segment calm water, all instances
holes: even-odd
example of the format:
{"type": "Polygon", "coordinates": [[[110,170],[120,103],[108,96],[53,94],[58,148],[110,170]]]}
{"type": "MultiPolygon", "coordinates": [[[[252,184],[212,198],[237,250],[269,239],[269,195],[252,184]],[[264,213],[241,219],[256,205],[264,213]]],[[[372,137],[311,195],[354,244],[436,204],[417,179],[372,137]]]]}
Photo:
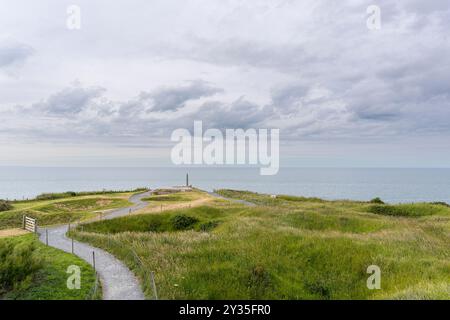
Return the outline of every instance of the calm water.
{"type": "Polygon", "coordinates": [[[378,196],[387,202],[444,201],[450,203],[450,169],[360,169],[302,168],[282,168],[277,176],[259,176],[259,169],[247,168],[38,168],[0,167],[0,198],[17,199],[30,198],[44,192],[81,191],[108,189],[129,189],[146,186],[150,188],[184,184],[186,171],[190,176],[190,182],[195,186],[208,190],[219,188],[229,188],[249,190],[268,193],[314,196],[329,199],[343,199],[368,200],[378,196]]]}

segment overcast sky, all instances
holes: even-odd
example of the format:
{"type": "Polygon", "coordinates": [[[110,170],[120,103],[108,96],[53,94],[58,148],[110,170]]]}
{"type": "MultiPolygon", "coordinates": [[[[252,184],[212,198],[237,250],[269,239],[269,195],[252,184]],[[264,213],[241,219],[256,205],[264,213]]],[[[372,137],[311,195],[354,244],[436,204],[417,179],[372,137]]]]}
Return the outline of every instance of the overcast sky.
{"type": "Polygon", "coordinates": [[[170,164],[171,132],[176,128],[192,128],[193,120],[203,120],[204,126],[214,128],[279,128],[281,137],[281,165],[314,166],[450,167],[450,5],[448,0],[365,1],[361,0],[330,1],[314,0],[206,0],[48,1],[0,0],[0,165],[140,166],[170,164]],[[67,7],[74,4],[81,8],[81,30],[67,29],[67,7]],[[381,30],[367,29],[367,7],[373,4],[381,8],[381,30]]]}

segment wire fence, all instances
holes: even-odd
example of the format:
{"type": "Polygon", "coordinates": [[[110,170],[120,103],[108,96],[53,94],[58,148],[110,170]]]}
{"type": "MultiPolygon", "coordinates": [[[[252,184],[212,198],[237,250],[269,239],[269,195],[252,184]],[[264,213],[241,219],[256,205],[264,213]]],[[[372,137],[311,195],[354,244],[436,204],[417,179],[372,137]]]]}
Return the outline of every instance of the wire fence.
{"type": "Polygon", "coordinates": [[[86,296],[85,300],[97,300],[102,297],[100,297],[100,290],[99,292],[100,282],[99,276],[96,272],[95,275],[95,280],[93,285],[89,292],[86,296]]]}
{"type": "Polygon", "coordinates": [[[158,294],[156,284],[155,276],[155,272],[150,270],[145,264],[136,252],[136,251],[131,248],[124,248],[123,244],[120,243],[114,239],[110,236],[108,236],[106,241],[109,251],[112,253],[116,252],[120,255],[118,256],[125,257],[121,260],[129,264],[129,267],[134,270],[136,274],[141,275],[142,281],[142,287],[144,292],[151,291],[154,300],[158,300],[158,294]],[[116,251],[120,250],[120,252],[116,251]]]}
{"type": "MultiPolygon", "coordinates": [[[[123,244],[116,240],[110,235],[107,235],[107,236],[100,239],[101,243],[101,248],[107,251],[115,256],[129,267],[136,274],[141,276],[141,282],[142,288],[144,292],[151,292],[154,300],[158,300],[158,295],[156,283],[155,272],[150,270],[136,252],[136,251],[131,248],[127,248],[123,246],[123,244]]],[[[80,232],[84,231],[84,223],[78,223],[77,228],[80,232]]],[[[99,282],[98,276],[96,282],[99,282]]],[[[90,296],[95,296],[95,294],[91,294],[90,296]]],[[[96,284],[95,288],[99,287],[96,284]]]]}

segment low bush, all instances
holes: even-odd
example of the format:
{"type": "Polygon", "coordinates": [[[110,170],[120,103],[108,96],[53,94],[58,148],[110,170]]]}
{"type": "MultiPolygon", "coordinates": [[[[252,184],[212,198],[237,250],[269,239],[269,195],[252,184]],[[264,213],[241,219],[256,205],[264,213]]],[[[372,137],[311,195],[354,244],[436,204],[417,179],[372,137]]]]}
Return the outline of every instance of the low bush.
{"type": "Polygon", "coordinates": [[[33,279],[34,274],[42,267],[42,262],[37,255],[35,245],[31,243],[23,243],[15,244],[11,242],[0,242],[0,296],[10,290],[25,287],[30,285],[33,279]]]}
{"type": "Polygon", "coordinates": [[[11,204],[7,201],[3,200],[0,200],[0,212],[11,210],[13,208],[11,204]]]}
{"type": "Polygon", "coordinates": [[[378,197],[375,198],[369,201],[369,203],[376,204],[386,204],[378,197]]]}
{"type": "Polygon", "coordinates": [[[184,230],[188,229],[198,222],[199,220],[193,217],[192,217],[185,215],[176,215],[171,218],[171,223],[174,230],[184,230]]]}

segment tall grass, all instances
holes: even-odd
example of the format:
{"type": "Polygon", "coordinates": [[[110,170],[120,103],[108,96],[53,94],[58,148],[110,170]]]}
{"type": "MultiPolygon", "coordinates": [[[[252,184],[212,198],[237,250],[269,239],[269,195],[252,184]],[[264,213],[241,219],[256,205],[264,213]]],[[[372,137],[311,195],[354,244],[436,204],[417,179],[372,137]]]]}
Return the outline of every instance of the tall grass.
{"type": "MultiPolygon", "coordinates": [[[[433,205],[401,205],[401,209],[416,213],[422,212],[421,219],[414,219],[415,215],[407,215],[402,219],[370,212],[372,204],[360,202],[341,201],[274,199],[267,195],[243,192],[241,199],[258,201],[264,205],[252,207],[220,201],[204,207],[175,210],[163,213],[129,217],[87,224],[73,232],[76,238],[108,250],[126,263],[141,278],[147,298],[152,298],[153,292],[147,281],[149,271],[155,271],[158,291],[161,298],[172,299],[404,299],[412,297],[427,299],[450,299],[450,287],[441,285],[450,279],[450,254],[448,248],[450,233],[448,221],[448,207],[433,205]],[[366,285],[368,265],[376,264],[382,269],[382,290],[369,290],[366,285]],[[171,226],[172,216],[183,215],[197,219],[195,227],[180,231],[171,226]],[[205,233],[198,223],[213,223],[217,221],[221,222],[205,233]],[[154,222],[158,220],[167,227],[156,228],[154,222]],[[424,214],[431,207],[435,208],[431,215],[424,214]]],[[[235,198],[240,198],[238,191],[229,191],[235,198]]]]}
{"type": "Polygon", "coordinates": [[[94,289],[96,281],[95,272],[89,264],[75,256],[53,248],[43,245],[33,234],[12,238],[0,239],[0,299],[20,299],[31,300],[44,299],[53,300],[57,299],[72,300],[97,299],[101,298],[101,286],[97,288],[95,296],[94,289]],[[81,275],[81,288],[78,290],[70,290],[67,286],[67,268],[73,265],[80,267],[81,275]]]}
{"type": "Polygon", "coordinates": [[[30,242],[15,243],[11,241],[0,242],[0,296],[13,289],[22,289],[30,286],[36,273],[42,266],[42,261],[36,253],[36,247],[34,243],[30,242]]]}

